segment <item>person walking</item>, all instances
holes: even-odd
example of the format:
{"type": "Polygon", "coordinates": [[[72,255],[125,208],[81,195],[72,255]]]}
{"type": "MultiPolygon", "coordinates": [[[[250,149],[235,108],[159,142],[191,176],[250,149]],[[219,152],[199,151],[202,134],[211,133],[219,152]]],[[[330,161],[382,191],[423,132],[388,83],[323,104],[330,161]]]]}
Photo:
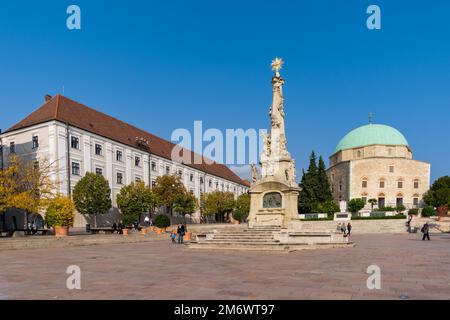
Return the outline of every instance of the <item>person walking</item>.
{"type": "Polygon", "coordinates": [[[347,227],[347,235],[350,236],[352,228],[352,226],[350,222],[348,222],[347,227]]]}
{"type": "Polygon", "coordinates": [[[346,230],[347,232],[346,227],[345,223],[342,223],[341,228],[342,233],[345,235],[346,235],[346,230]]]}
{"type": "Polygon", "coordinates": [[[178,238],[178,242],[179,244],[183,244],[183,240],[185,229],[183,225],[179,225],[178,230],[177,228],[178,238]]]}
{"type": "Polygon", "coordinates": [[[429,225],[427,221],[423,226],[421,230],[421,231],[423,234],[423,236],[422,241],[426,240],[424,239],[430,240],[429,231],[429,225]]]}

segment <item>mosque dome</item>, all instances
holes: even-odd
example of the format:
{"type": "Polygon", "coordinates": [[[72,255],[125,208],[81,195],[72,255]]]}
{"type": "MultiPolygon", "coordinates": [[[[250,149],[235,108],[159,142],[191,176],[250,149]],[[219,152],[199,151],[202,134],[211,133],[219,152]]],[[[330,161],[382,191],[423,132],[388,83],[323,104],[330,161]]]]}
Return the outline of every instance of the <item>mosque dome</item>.
{"type": "Polygon", "coordinates": [[[344,150],[349,149],[371,145],[403,145],[409,147],[408,143],[406,139],[403,134],[396,129],[392,127],[386,125],[378,124],[369,124],[357,128],[351,131],[346,135],[342,138],[336,147],[334,153],[344,150]]]}

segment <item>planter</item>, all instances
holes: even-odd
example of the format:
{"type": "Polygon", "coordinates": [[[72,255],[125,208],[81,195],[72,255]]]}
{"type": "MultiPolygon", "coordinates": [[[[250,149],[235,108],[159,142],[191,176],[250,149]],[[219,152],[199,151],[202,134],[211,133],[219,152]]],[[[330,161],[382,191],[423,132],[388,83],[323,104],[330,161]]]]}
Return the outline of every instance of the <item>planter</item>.
{"type": "Polygon", "coordinates": [[[233,222],[232,223],[236,225],[240,224],[240,221],[238,220],[233,220],[233,222]]]}
{"type": "Polygon", "coordinates": [[[124,228],[126,229],[122,229],[122,232],[124,236],[128,235],[128,229],[124,228]]]}
{"type": "Polygon", "coordinates": [[[143,236],[144,235],[147,233],[147,229],[146,228],[142,228],[140,232],[143,236]]]}
{"type": "Polygon", "coordinates": [[[156,227],[156,233],[158,234],[162,234],[166,232],[166,228],[160,228],[156,227]]]}
{"type": "Polygon", "coordinates": [[[183,240],[187,241],[191,241],[192,237],[192,232],[186,232],[183,238],[183,240]]]}
{"type": "Polygon", "coordinates": [[[63,237],[68,236],[69,227],[65,226],[55,226],[55,236],[59,237],[63,237]]]}

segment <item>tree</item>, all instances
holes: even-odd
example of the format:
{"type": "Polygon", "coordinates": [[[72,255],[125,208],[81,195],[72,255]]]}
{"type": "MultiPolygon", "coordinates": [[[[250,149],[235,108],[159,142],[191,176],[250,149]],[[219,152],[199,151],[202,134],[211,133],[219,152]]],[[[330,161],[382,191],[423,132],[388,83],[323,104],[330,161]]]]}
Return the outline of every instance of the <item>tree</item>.
{"type": "Polygon", "coordinates": [[[97,226],[97,215],[107,213],[111,207],[111,192],[108,181],[103,176],[88,172],[85,176],[78,181],[74,188],[73,194],[73,198],[77,211],[82,214],[94,215],[94,225],[97,226]]]}
{"type": "Polygon", "coordinates": [[[327,201],[318,204],[315,209],[315,213],[325,213],[329,216],[333,215],[335,213],[340,211],[340,210],[339,206],[332,201],[327,201]]]}
{"type": "Polygon", "coordinates": [[[61,195],[57,195],[56,197],[49,201],[49,204],[46,211],[45,220],[46,224],[50,227],[60,226],[63,227],[72,227],[74,220],[74,211],[75,209],[73,201],[69,198],[61,195]]]}
{"type": "Polygon", "coordinates": [[[302,178],[299,186],[301,189],[298,200],[298,208],[300,213],[304,213],[317,212],[321,210],[320,207],[324,204],[332,201],[331,187],[327,176],[325,164],[322,157],[319,157],[318,167],[316,163],[316,156],[314,151],[312,151],[307,172],[303,172],[302,178]]]}
{"type": "Polygon", "coordinates": [[[207,216],[215,215],[218,222],[223,222],[229,218],[228,216],[233,210],[235,206],[234,195],[230,192],[214,191],[207,194],[202,197],[202,210],[204,215],[207,216]]]}
{"type": "Polygon", "coordinates": [[[354,198],[356,199],[351,199],[348,204],[348,210],[352,213],[356,213],[363,208],[364,208],[365,204],[363,199],[359,198],[354,198]]]}
{"type": "Polygon", "coordinates": [[[373,211],[374,205],[376,205],[378,203],[377,199],[373,198],[372,198],[368,200],[368,204],[369,202],[371,206],[371,211],[373,211]]]}
{"type": "Polygon", "coordinates": [[[13,154],[8,157],[8,167],[0,171],[0,214],[11,208],[21,209],[28,213],[35,213],[45,208],[52,196],[55,190],[55,184],[50,177],[52,172],[52,166],[45,158],[39,162],[25,158],[21,158],[13,154]]]}
{"type": "Polygon", "coordinates": [[[441,217],[447,214],[449,209],[450,203],[450,176],[444,176],[439,178],[433,183],[431,187],[424,196],[424,200],[426,204],[432,206],[436,207],[438,212],[441,217]]]}
{"type": "Polygon", "coordinates": [[[157,202],[158,205],[167,207],[169,211],[170,215],[172,215],[174,205],[176,200],[181,194],[185,194],[186,190],[179,176],[175,175],[165,175],[163,176],[157,177],[153,191],[156,196],[157,202]]]}
{"type": "Polygon", "coordinates": [[[321,203],[326,203],[324,202],[332,201],[332,196],[330,183],[328,177],[326,173],[326,168],[322,156],[319,157],[317,176],[318,183],[317,194],[317,201],[321,203]]]}
{"type": "Polygon", "coordinates": [[[190,214],[195,213],[198,207],[198,201],[196,197],[192,194],[189,192],[183,192],[185,193],[181,194],[175,199],[174,206],[175,211],[182,214],[184,222],[185,224],[186,222],[186,214],[190,214]]]}
{"type": "Polygon", "coordinates": [[[140,221],[142,214],[151,210],[156,204],[156,198],[149,186],[146,186],[144,182],[138,182],[122,187],[117,197],[117,204],[121,212],[122,212],[124,224],[127,225],[132,224],[136,220],[140,221]]]}
{"type": "Polygon", "coordinates": [[[237,198],[235,207],[236,211],[238,211],[245,214],[248,214],[250,210],[250,195],[247,193],[243,193],[237,198]]]}

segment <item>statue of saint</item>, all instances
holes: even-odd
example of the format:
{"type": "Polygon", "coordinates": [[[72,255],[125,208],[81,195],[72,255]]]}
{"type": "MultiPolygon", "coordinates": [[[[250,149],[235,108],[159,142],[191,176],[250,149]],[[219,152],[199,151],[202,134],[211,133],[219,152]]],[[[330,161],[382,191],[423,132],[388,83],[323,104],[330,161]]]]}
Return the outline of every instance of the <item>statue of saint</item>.
{"type": "Polygon", "coordinates": [[[252,180],[254,184],[258,179],[258,170],[256,164],[251,164],[252,180]]]}
{"type": "Polygon", "coordinates": [[[263,133],[263,140],[264,144],[263,148],[264,154],[268,157],[270,156],[271,150],[271,138],[269,133],[265,133],[264,135],[263,133]]]}

